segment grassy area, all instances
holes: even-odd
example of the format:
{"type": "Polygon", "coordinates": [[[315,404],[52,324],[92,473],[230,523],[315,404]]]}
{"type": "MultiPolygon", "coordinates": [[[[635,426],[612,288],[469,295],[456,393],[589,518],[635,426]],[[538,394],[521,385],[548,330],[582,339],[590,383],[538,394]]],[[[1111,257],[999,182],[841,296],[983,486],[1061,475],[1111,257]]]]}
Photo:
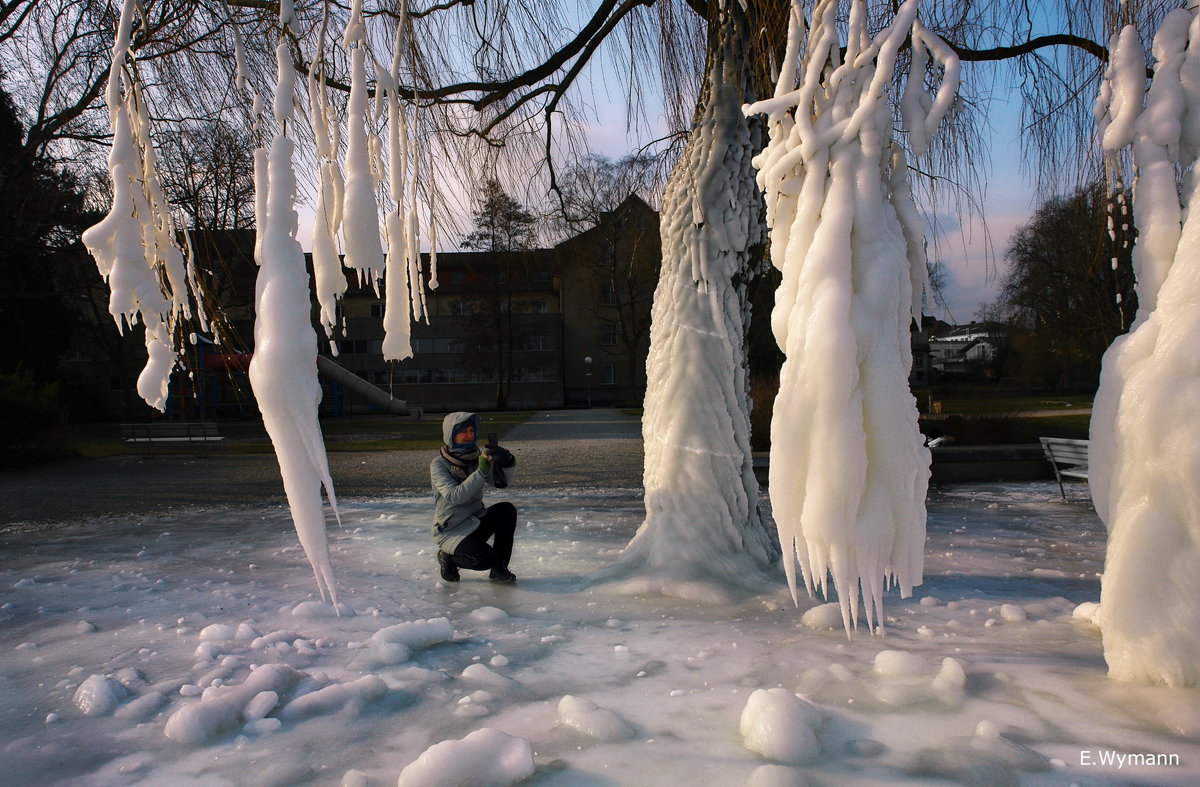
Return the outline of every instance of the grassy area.
{"type": "Polygon", "coordinates": [[[986,413],[1014,414],[1062,410],[1067,413],[1073,409],[1092,407],[1092,396],[1018,397],[986,398],[961,398],[939,397],[936,392],[927,393],[931,411],[935,411],[935,406],[939,406],[942,414],[963,414],[986,413]]]}
{"type": "MultiPolygon", "coordinates": [[[[436,450],[441,444],[441,416],[434,413],[417,422],[406,417],[362,416],[324,419],[321,424],[327,451],[436,450]]],[[[143,448],[122,443],[114,424],[78,424],[65,433],[65,454],[93,457],[144,453],[143,448]]],[[[219,432],[225,438],[219,450],[236,453],[270,453],[273,449],[260,420],[219,421],[219,432]]],[[[530,417],[533,411],[480,413],[482,436],[495,432],[502,441],[507,432],[530,417]]],[[[194,452],[194,446],[181,446],[179,451],[194,452]]]]}

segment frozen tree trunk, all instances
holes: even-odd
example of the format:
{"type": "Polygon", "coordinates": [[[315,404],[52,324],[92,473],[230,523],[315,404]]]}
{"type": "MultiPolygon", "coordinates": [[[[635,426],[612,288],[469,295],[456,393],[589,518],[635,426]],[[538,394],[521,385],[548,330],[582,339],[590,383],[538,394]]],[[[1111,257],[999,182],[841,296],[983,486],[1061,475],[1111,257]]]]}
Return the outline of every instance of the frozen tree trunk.
{"type": "Polygon", "coordinates": [[[755,185],[751,160],[756,148],[750,125],[741,112],[745,91],[747,25],[740,4],[728,3],[711,27],[708,69],[691,138],[668,183],[661,208],[662,268],[654,298],[643,422],[646,519],[615,565],[598,575],[601,580],[620,580],[621,589],[631,592],[655,592],[691,599],[724,601],[736,590],[764,588],[779,552],[757,509],[758,486],[752,468],[745,333],[750,315],[746,287],[765,242],[761,197],[755,185]]]}
{"type": "Polygon", "coordinates": [[[1105,149],[1111,153],[1131,144],[1135,168],[1134,213],[1139,235],[1134,253],[1139,313],[1129,334],[1118,338],[1106,353],[1091,425],[1092,447],[1089,472],[1093,498],[1109,534],[1099,618],[1110,677],[1178,686],[1200,686],[1200,459],[1200,424],[1195,413],[1200,397],[1200,205],[1195,172],[1200,144],[1200,21],[1194,12],[1175,10],[1165,18],[1154,40],[1155,76],[1148,96],[1145,92],[1145,59],[1135,31],[1128,29],[1119,37],[1097,107],[1105,149]],[[1176,186],[1176,166],[1193,165],[1181,198],[1176,186]]]}

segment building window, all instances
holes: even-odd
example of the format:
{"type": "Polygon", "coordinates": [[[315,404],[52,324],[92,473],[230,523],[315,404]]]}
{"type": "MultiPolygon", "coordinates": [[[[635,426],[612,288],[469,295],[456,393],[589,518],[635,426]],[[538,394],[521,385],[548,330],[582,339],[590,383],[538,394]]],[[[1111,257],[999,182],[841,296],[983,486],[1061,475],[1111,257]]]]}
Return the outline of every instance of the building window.
{"type": "Polygon", "coordinates": [[[615,346],[618,342],[618,327],[616,323],[602,323],[600,329],[599,342],[601,346],[615,346]]]}
{"type": "Polygon", "coordinates": [[[433,352],[440,353],[461,353],[465,351],[465,340],[461,337],[446,337],[444,338],[435,338],[433,341],[433,352]]]}
{"type": "Polygon", "coordinates": [[[601,303],[607,306],[616,306],[616,296],[615,287],[610,283],[603,283],[600,288],[600,297],[601,303]]]}
{"type": "Polygon", "coordinates": [[[338,340],[339,355],[366,355],[371,354],[372,349],[372,345],[378,344],[381,345],[381,342],[374,342],[369,340],[357,339],[352,340],[338,340]]]}
{"type": "Polygon", "coordinates": [[[529,302],[529,312],[533,314],[548,314],[548,308],[545,300],[540,299],[529,302]]]}
{"type": "Polygon", "coordinates": [[[554,351],[554,344],[553,337],[548,335],[533,335],[522,338],[519,347],[521,351],[537,352],[554,351]]]}
{"type": "Polygon", "coordinates": [[[399,381],[405,384],[426,384],[431,382],[431,373],[429,369],[405,369],[398,373],[399,381]]]}
{"type": "Polygon", "coordinates": [[[375,318],[383,318],[384,314],[385,304],[381,302],[370,303],[370,317],[375,318]]]}
{"type": "Polygon", "coordinates": [[[531,286],[535,289],[551,289],[553,281],[551,272],[543,269],[533,270],[531,277],[531,286]]]}
{"type": "Polygon", "coordinates": [[[465,284],[465,272],[461,271],[451,271],[449,274],[448,284],[455,286],[460,286],[465,284]]]}
{"type": "Polygon", "coordinates": [[[614,363],[602,363],[600,366],[600,384],[607,386],[617,385],[616,367],[614,363]]]}
{"type": "Polygon", "coordinates": [[[545,382],[555,382],[557,378],[557,368],[551,365],[536,367],[519,367],[513,370],[512,382],[532,383],[545,382]]]}
{"type": "Polygon", "coordinates": [[[457,299],[449,303],[449,310],[451,315],[460,316],[466,315],[468,312],[466,300],[457,299]]]}

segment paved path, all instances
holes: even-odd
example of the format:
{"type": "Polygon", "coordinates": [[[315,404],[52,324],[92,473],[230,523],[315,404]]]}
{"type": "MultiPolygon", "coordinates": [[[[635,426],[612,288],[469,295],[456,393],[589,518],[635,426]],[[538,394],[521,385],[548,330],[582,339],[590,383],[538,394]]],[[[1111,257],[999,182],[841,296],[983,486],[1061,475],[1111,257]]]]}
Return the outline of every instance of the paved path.
{"type": "MultiPolygon", "coordinates": [[[[203,459],[187,454],[165,454],[153,457],[119,456],[56,463],[0,472],[0,528],[36,523],[59,522],[109,515],[162,513],[181,507],[269,505],[285,503],[278,467],[272,454],[213,453],[203,459]]],[[[548,411],[535,414],[526,423],[513,428],[502,441],[519,459],[516,485],[523,487],[640,487],[642,480],[642,451],[639,417],[614,410],[598,409],[583,411],[548,411]]],[[[330,452],[330,470],[338,497],[348,500],[428,491],[430,450],[406,451],[330,452]]]]}

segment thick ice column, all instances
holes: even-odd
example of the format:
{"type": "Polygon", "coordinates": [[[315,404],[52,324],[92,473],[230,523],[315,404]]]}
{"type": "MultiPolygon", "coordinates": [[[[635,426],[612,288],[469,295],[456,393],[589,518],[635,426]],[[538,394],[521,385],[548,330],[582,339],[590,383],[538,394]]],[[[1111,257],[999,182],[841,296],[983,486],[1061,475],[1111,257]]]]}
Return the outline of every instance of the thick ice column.
{"type": "Polygon", "coordinates": [[[929,455],[918,429],[915,402],[907,386],[911,359],[909,331],[926,273],[921,226],[908,188],[906,159],[891,140],[892,110],[886,99],[899,46],[910,33],[918,75],[912,75],[903,110],[918,152],[922,152],[957,90],[957,61],[950,49],[915,22],[915,2],[902,4],[892,25],[870,39],[863,2],[853,3],[845,62],[840,59],[835,2],[825,0],[813,12],[812,24],[806,28],[798,5],[793,6],[789,59],[804,49],[797,80],[789,60],[774,97],[746,109],[768,114],[771,143],[756,161],[767,203],[773,262],[783,273],[772,318],[773,331],[786,356],[773,415],[769,487],[789,582],[796,597],[796,563],[810,592],[832,578],[848,631],[856,624],[861,592],[869,625],[882,621],[884,583],[894,581],[906,597],[922,579],[929,455]],[[930,56],[942,65],[942,86],[934,99],[915,94],[930,56]]]}
{"type": "Polygon", "coordinates": [[[735,3],[723,9],[718,46],[710,61],[698,122],[683,155],[671,175],[663,200],[661,225],[663,261],[653,305],[644,417],[646,519],[616,565],[601,578],[625,578],[625,589],[709,600],[726,599],[733,588],[761,588],[778,552],[760,518],[750,444],[749,403],[744,340],[748,311],[744,294],[755,252],[762,247],[761,206],[751,170],[752,142],[749,126],[741,111],[745,24],[735,3]]]}
{"type": "Polygon", "coordinates": [[[1200,396],[1200,214],[1195,174],[1187,179],[1182,200],[1175,186],[1175,167],[1195,162],[1200,143],[1195,120],[1200,108],[1200,22],[1193,12],[1177,10],[1166,16],[1154,41],[1155,75],[1149,94],[1145,93],[1145,63],[1134,33],[1120,35],[1097,109],[1106,149],[1111,152],[1132,144],[1135,172],[1134,211],[1139,234],[1135,251],[1139,313],[1130,334],[1118,338],[1106,353],[1091,426],[1092,440],[1089,474],[1096,507],[1109,531],[1099,617],[1109,674],[1114,678],[1186,686],[1200,685],[1200,460],[1200,423],[1194,415],[1200,396]]]}

